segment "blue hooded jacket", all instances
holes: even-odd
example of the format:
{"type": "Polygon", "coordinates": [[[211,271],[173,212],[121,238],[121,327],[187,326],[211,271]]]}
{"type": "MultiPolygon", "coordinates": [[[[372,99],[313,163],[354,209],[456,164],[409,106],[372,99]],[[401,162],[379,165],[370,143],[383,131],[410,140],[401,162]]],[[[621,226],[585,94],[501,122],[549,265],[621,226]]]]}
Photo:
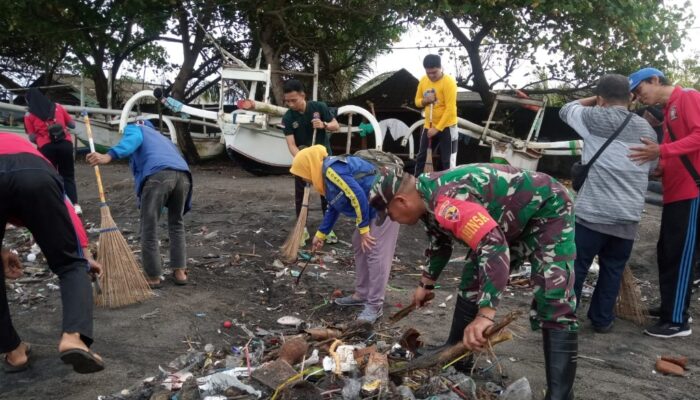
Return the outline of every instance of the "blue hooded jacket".
{"type": "Polygon", "coordinates": [[[184,213],[188,212],[191,208],[192,188],[192,177],[187,164],[177,148],[171,141],[147,123],[143,125],[130,124],[126,126],[123,137],[118,144],[111,148],[107,153],[114,159],[119,159],[130,157],[129,163],[135,179],[135,191],[140,204],[141,193],[146,180],[152,175],[163,170],[172,170],[185,172],[188,176],[190,181],[190,188],[185,206],[184,213]]]}
{"type": "Polygon", "coordinates": [[[369,205],[368,196],[377,172],[376,167],[369,162],[359,157],[353,156],[328,156],[323,163],[323,172],[325,188],[325,196],[329,206],[316,236],[322,239],[331,231],[340,214],[355,217],[356,226],[362,234],[368,231],[370,222],[376,215],[375,210],[369,205]]]}

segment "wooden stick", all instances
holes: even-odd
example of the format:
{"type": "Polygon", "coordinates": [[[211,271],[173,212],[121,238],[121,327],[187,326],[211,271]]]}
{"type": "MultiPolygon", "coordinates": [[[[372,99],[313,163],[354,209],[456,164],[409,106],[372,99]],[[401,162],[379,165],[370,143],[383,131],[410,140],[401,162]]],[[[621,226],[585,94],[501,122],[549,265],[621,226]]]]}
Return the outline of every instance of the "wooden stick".
{"type": "MultiPolygon", "coordinates": [[[[390,323],[395,323],[402,319],[408,315],[417,308],[415,301],[412,301],[410,305],[407,306],[400,310],[390,317],[390,323]]],[[[434,292],[429,292],[423,302],[426,302],[434,299],[435,295],[434,292]]]]}
{"type": "MultiPolygon", "coordinates": [[[[392,372],[392,374],[407,372],[418,369],[426,369],[438,365],[443,365],[467,353],[473,352],[466,347],[461,340],[460,342],[436,354],[431,354],[416,358],[403,367],[392,372]]],[[[512,339],[512,333],[503,330],[507,326],[520,316],[522,312],[517,311],[510,313],[498,322],[487,329],[484,335],[492,345],[512,339]]]]}
{"type": "MultiPolygon", "coordinates": [[[[434,171],[433,160],[432,142],[432,138],[428,136],[428,132],[430,132],[426,130],[426,134],[428,141],[428,145],[425,164],[423,172],[429,173],[434,171]]],[[[429,128],[433,128],[433,103],[431,103],[430,106],[429,124],[429,128]]]]}

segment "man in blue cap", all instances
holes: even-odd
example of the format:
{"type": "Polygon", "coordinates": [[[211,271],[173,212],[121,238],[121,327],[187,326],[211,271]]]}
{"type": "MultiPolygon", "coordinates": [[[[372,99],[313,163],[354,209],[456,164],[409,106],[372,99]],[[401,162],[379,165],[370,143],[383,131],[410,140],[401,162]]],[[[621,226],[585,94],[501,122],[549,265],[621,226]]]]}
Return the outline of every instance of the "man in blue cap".
{"type": "Polygon", "coordinates": [[[630,90],[642,104],[663,106],[663,139],[660,145],[642,137],[642,146],[631,147],[630,160],[643,163],[659,159],[656,173],[662,177],[663,189],[663,206],[660,232],[657,248],[661,302],[660,308],[650,310],[650,314],[660,318],[658,322],[644,331],[648,335],[664,338],[687,336],[691,334],[688,311],[693,277],[693,266],[698,258],[698,230],[700,223],[698,212],[700,205],[700,134],[700,93],[694,90],[671,85],[662,72],[654,68],[643,68],[629,76],[630,90]]]}

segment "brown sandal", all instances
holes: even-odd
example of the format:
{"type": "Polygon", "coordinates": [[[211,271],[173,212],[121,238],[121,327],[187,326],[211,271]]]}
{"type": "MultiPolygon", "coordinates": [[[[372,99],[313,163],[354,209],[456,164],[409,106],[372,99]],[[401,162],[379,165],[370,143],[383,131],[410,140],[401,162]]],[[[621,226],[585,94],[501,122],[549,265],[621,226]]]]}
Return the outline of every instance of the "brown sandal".
{"type": "Polygon", "coordinates": [[[7,359],[7,355],[3,355],[2,362],[3,369],[5,373],[18,373],[24,371],[28,369],[30,364],[31,346],[29,343],[24,343],[26,347],[25,353],[27,357],[27,361],[23,364],[17,365],[10,364],[7,359]]]}
{"type": "Polygon", "coordinates": [[[182,286],[187,285],[188,281],[187,276],[187,270],[184,268],[173,269],[173,279],[175,284],[179,286],[182,286]],[[185,275],[185,279],[178,279],[176,273],[176,271],[181,269],[183,270],[185,275]]]}

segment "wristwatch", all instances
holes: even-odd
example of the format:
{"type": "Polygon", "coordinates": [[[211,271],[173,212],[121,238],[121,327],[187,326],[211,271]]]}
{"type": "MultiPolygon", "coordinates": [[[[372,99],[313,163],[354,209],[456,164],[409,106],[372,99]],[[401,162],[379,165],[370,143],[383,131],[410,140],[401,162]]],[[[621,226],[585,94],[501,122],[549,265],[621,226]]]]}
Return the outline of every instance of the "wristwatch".
{"type": "Polygon", "coordinates": [[[425,284],[421,281],[419,281],[419,286],[427,290],[434,290],[435,286],[434,285],[426,284],[425,284]]]}

